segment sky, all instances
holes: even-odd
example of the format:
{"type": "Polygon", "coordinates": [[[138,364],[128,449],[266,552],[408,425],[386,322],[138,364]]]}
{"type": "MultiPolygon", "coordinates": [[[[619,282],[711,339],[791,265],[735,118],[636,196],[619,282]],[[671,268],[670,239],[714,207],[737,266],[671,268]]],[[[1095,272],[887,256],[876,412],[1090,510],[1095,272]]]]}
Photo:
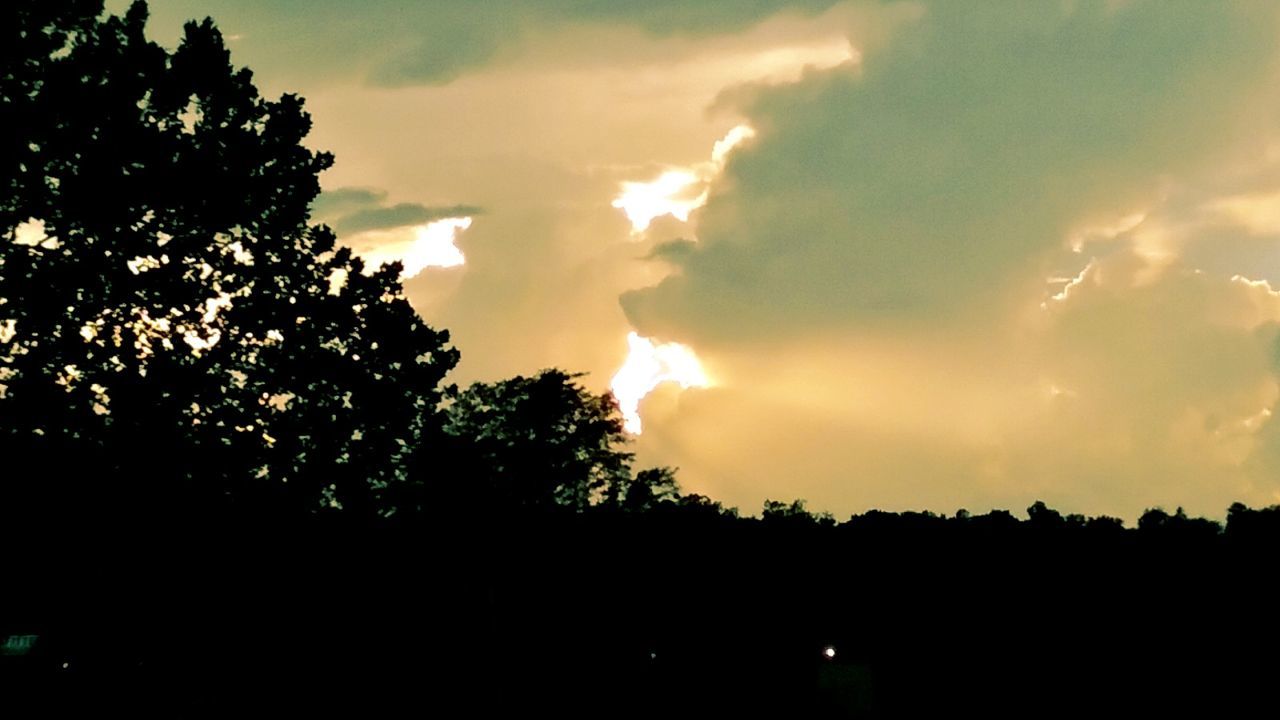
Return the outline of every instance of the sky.
{"type": "Polygon", "coordinates": [[[336,154],[313,214],[369,260],[404,259],[406,293],[429,324],[449,329],[463,356],[453,382],[491,381],[552,366],[581,372],[593,392],[619,387],[640,464],[677,466],[682,487],[754,513],[765,499],[800,499],[840,517],[869,509],[1020,510],[1039,499],[1060,510],[1129,519],[1155,505],[1220,518],[1231,502],[1280,504],[1280,348],[1280,9],[1275,2],[1048,1],[996,3],[749,0],[735,3],[631,1],[153,0],[151,35],[172,46],[185,19],[211,16],[265,94],[300,93],[315,123],[307,144],[336,154]]]}

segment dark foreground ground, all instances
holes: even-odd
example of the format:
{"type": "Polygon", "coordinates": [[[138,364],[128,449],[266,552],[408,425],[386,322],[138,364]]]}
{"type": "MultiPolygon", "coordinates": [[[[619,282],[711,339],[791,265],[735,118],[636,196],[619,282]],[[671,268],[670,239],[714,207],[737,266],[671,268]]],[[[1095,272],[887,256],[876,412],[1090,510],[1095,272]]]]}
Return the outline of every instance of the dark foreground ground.
{"type": "Polygon", "coordinates": [[[526,715],[538,710],[592,717],[654,716],[901,717],[944,716],[1157,716],[1270,717],[1280,711],[1280,639],[1274,539],[1197,533],[1067,532],[1008,526],[969,529],[770,526],[755,522],[686,523],[627,518],[565,519],[501,523],[458,522],[431,532],[306,528],[278,530],[172,527],[164,537],[121,529],[96,539],[34,532],[4,537],[0,636],[37,635],[28,654],[0,657],[0,717],[99,715],[197,717],[336,715],[358,717],[526,715]]]}

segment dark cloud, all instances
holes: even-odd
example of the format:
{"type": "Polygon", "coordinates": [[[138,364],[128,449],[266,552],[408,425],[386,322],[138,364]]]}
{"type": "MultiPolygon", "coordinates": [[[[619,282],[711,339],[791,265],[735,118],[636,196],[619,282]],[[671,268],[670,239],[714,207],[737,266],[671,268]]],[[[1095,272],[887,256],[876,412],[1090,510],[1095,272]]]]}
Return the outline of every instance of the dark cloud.
{"type": "Polygon", "coordinates": [[[943,2],[928,4],[920,20],[902,31],[882,53],[868,55],[860,68],[811,73],[799,83],[738,93],[759,135],[756,142],[731,157],[722,186],[698,216],[699,246],[680,262],[681,271],[658,286],[624,295],[623,306],[641,332],[689,342],[728,342],[870,323],[929,324],[988,309],[1005,298],[1008,283],[1022,281],[1044,253],[1056,250],[1079,224],[1129,213],[1154,199],[1165,179],[1195,172],[1248,134],[1241,128],[1266,117],[1276,36],[1275,6],[1138,3],[1033,3],[993,6],[943,2]]]}
{"type": "Polygon", "coordinates": [[[460,205],[433,207],[412,203],[400,203],[392,206],[362,209],[343,216],[333,224],[334,231],[341,236],[367,231],[423,224],[444,218],[473,216],[483,213],[482,209],[471,205],[460,205]]]}
{"type": "Polygon", "coordinates": [[[312,215],[316,220],[326,223],[341,237],[371,230],[381,230],[423,224],[444,218],[459,217],[471,217],[484,213],[483,209],[473,205],[461,204],[445,206],[431,206],[415,203],[399,203],[392,205],[384,205],[388,192],[377,188],[345,187],[323,192],[312,204],[312,215]]]}
{"type": "MultiPolygon", "coordinates": [[[[375,67],[368,78],[375,84],[390,86],[449,83],[467,71],[485,65],[517,49],[529,33],[576,24],[592,24],[639,27],[646,32],[661,36],[682,34],[700,36],[729,34],[741,31],[784,10],[815,14],[835,5],[838,0],[738,0],[734,2],[688,2],[684,0],[566,0],[532,3],[509,0],[502,2],[437,2],[425,7],[420,14],[405,13],[395,17],[402,33],[411,38],[405,47],[375,67]]],[[[366,4],[364,12],[381,12],[385,3],[366,4]]]]}
{"type": "Polygon", "coordinates": [[[384,201],[387,195],[386,191],[372,188],[345,187],[322,192],[312,203],[312,215],[318,218],[330,218],[352,212],[376,207],[384,201]]]}
{"type": "MultiPolygon", "coordinates": [[[[172,33],[187,19],[212,16],[226,35],[236,37],[237,60],[256,68],[271,68],[278,76],[337,77],[358,74],[374,84],[388,86],[449,83],[464,73],[518,52],[528,35],[567,26],[590,24],[639,28],[652,35],[724,35],[742,30],[785,10],[815,14],[835,4],[837,0],[741,0],[733,2],[686,2],[679,0],[555,0],[533,3],[516,0],[410,2],[405,0],[365,0],[356,11],[348,0],[152,0],[153,17],[172,33]]],[[[107,7],[120,12],[127,2],[114,0],[107,7]]]]}
{"type": "Polygon", "coordinates": [[[600,22],[636,25],[653,34],[660,35],[683,33],[702,35],[739,32],[783,10],[816,15],[836,4],[838,0],[736,0],[732,2],[689,2],[685,0],[650,0],[646,2],[633,2],[629,0],[566,0],[551,6],[548,18],[563,22],[600,22]]]}
{"type": "Polygon", "coordinates": [[[650,260],[667,260],[680,261],[685,259],[696,251],[697,243],[691,240],[679,238],[668,241],[657,243],[644,258],[650,260]]]}

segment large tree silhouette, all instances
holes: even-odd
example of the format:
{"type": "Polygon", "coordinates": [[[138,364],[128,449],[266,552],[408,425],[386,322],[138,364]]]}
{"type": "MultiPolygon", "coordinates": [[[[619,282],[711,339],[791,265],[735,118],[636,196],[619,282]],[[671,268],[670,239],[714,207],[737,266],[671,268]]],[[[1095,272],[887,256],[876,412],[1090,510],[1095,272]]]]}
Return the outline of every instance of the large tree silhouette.
{"type": "Polygon", "coordinates": [[[210,21],[189,24],[173,53],[145,39],[146,4],[136,1],[123,17],[102,17],[102,2],[18,0],[0,8],[0,243],[0,455],[6,463],[2,490],[17,507],[65,512],[74,500],[84,512],[201,510],[226,505],[274,513],[343,507],[352,513],[389,514],[410,452],[437,437],[441,379],[458,361],[445,333],[426,326],[405,300],[395,264],[370,272],[325,227],[308,225],[309,205],[318,193],[318,175],[333,159],[301,144],[311,124],[299,98],[287,94],[274,102],[259,96],[248,70],[233,68],[219,32],[210,21]]]}

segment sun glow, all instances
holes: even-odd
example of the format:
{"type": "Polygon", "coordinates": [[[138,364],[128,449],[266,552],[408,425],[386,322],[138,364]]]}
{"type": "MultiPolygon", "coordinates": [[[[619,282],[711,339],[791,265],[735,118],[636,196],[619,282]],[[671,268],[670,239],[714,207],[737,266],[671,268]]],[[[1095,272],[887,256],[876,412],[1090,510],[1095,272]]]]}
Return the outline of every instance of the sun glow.
{"type": "Polygon", "coordinates": [[[681,388],[708,387],[710,382],[696,355],[689,347],[676,343],[656,344],[651,340],[632,332],[628,334],[629,356],[611,380],[610,388],[619,403],[624,419],[624,430],[637,435],[642,432],[642,423],[639,413],[639,402],[660,384],[666,382],[678,383],[681,388]]]}
{"type": "Polygon", "coordinates": [[[468,229],[472,223],[472,217],[455,217],[436,220],[425,224],[388,230],[367,231],[351,238],[350,243],[356,251],[369,265],[370,271],[387,262],[398,261],[403,263],[402,279],[408,279],[416,276],[428,267],[449,268],[463,265],[467,259],[455,243],[459,233],[468,229]]]}
{"type": "Polygon", "coordinates": [[[754,129],[746,125],[738,125],[731,129],[722,139],[715,142],[713,146],[711,162],[716,174],[722,169],[729,153],[744,141],[755,136],[754,129]]]}
{"type": "Polygon", "coordinates": [[[653,220],[664,215],[669,215],[683,222],[687,222],[691,211],[703,205],[708,197],[705,189],[694,197],[688,192],[698,185],[698,176],[686,170],[668,170],[651,182],[637,182],[627,181],[622,183],[623,192],[611,205],[616,208],[622,209],[631,223],[633,234],[646,231],[653,220]]]}
{"type": "Polygon", "coordinates": [[[704,205],[707,201],[710,184],[723,169],[728,154],[744,141],[755,136],[755,131],[747,125],[738,125],[730,130],[723,138],[715,142],[710,160],[691,167],[670,169],[649,182],[623,181],[621,194],[611,203],[613,207],[623,210],[631,224],[633,236],[643,233],[657,217],[668,215],[687,223],[691,211],[704,205]]]}

